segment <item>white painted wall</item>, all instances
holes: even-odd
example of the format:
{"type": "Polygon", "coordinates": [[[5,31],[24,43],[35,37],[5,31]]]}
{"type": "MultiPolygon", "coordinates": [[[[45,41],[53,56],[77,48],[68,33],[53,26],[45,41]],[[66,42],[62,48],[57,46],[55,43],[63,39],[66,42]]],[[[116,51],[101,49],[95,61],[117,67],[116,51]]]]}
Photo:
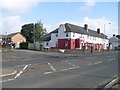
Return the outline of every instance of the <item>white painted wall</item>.
{"type": "Polygon", "coordinates": [[[44,45],[44,48],[50,48],[51,46],[51,41],[45,41],[43,45],[44,45]],[[47,44],[48,44],[48,45],[47,46],[47,44]]]}
{"type": "Polygon", "coordinates": [[[51,44],[50,42],[50,47],[56,47],[56,42],[58,42],[58,37],[56,37],[56,33],[52,33],[51,36],[51,42],[50,40],[51,44]]]}
{"type": "Polygon", "coordinates": [[[66,32],[65,33],[66,30],[64,24],[62,24],[59,26],[58,33],[58,37],[56,37],[56,33],[52,33],[51,36],[51,41],[50,42],[46,42],[44,43],[44,47],[48,47],[46,48],[51,47],[56,47],[56,43],[58,43],[58,39],[70,39],[68,38],[75,39],[79,38],[83,40],[84,40],[84,42],[92,43],[99,44],[104,44],[105,42],[105,48],[106,50],[106,46],[109,42],[109,40],[107,39],[104,40],[104,39],[96,37],[90,36],[88,39],[88,35],[81,34],[72,32],[67,32],[68,33],[68,37],[66,37],[66,32]],[[49,43],[49,45],[46,45],[46,43],[49,43]]]}
{"type": "Polygon", "coordinates": [[[66,36],[66,34],[64,33],[66,30],[64,25],[62,23],[59,27],[58,32],[58,38],[61,39],[65,38],[66,36]]]}

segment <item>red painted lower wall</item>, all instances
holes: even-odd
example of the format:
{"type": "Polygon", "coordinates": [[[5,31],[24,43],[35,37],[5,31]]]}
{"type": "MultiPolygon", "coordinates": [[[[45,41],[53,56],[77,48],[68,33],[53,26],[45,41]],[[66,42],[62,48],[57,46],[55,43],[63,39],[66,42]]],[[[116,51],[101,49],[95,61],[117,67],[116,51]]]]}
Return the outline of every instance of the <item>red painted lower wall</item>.
{"type": "Polygon", "coordinates": [[[75,49],[75,39],[71,39],[69,40],[70,44],[70,48],[68,49],[75,49]]]}
{"type": "Polygon", "coordinates": [[[75,39],[75,48],[80,48],[80,44],[81,40],[79,39],[75,39]]]}
{"type": "Polygon", "coordinates": [[[75,39],[58,39],[58,48],[61,49],[75,49],[75,39]]]}
{"type": "Polygon", "coordinates": [[[58,39],[58,48],[61,49],[69,49],[69,40],[67,39],[58,39]],[[64,45],[67,43],[68,43],[68,46],[64,45]]]}

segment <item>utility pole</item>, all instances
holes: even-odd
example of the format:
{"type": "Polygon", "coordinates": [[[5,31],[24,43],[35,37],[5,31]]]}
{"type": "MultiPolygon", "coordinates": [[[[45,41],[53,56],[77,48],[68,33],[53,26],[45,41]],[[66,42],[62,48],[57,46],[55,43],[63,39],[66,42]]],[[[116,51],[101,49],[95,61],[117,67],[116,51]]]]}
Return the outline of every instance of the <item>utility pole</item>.
{"type": "Polygon", "coordinates": [[[103,51],[105,48],[105,22],[104,25],[104,48],[103,51]]]}
{"type": "MultiPolygon", "coordinates": [[[[104,50],[106,46],[105,43],[106,39],[105,41],[106,37],[105,39],[105,34],[106,24],[104,22],[104,50]]],[[[107,23],[110,24],[112,23],[107,23]]]]}
{"type": "Polygon", "coordinates": [[[34,41],[33,41],[35,45],[35,24],[33,22],[33,29],[34,37],[34,41]]]}
{"type": "Polygon", "coordinates": [[[34,51],[35,49],[35,24],[33,22],[33,29],[34,39],[33,44],[34,42],[34,51]]]}

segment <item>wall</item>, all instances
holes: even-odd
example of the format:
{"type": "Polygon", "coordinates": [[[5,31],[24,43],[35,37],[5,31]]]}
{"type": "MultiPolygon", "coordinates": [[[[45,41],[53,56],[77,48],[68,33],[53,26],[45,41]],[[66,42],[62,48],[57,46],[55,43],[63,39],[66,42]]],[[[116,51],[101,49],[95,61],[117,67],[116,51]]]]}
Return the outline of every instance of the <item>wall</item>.
{"type": "Polygon", "coordinates": [[[50,48],[51,46],[51,41],[45,41],[43,45],[44,45],[44,48],[50,48]],[[47,46],[47,44],[48,44],[48,45],[47,46]]]}
{"type": "Polygon", "coordinates": [[[29,43],[28,45],[28,49],[33,50],[34,50],[34,44],[33,43],[29,43]]]}
{"type": "Polygon", "coordinates": [[[52,33],[51,36],[51,42],[53,43],[50,43],[50,47],[56,47],[56,43],[58,43],[58,37],[56,37],[56,34],[58,33],[52,33]]]}
{"type": "Polygon", "coordinates": [[[32,43],[29,43],[28,45],[28,49],[33,50],[42,50],[40,49],[44,48],[43,45],[43,43],[34,43],[36,44],[32,43]],[[42,46],[41,47],[41,45],[42,45],[42,46]]]}
{"type": "Polygon", "coordinates": [[[26,42],[26,40],[22,35],[18,33],[17,35],[16,33],[16,35],[12,37],[12,41],[15,43],[20,42],[26,42]]]}

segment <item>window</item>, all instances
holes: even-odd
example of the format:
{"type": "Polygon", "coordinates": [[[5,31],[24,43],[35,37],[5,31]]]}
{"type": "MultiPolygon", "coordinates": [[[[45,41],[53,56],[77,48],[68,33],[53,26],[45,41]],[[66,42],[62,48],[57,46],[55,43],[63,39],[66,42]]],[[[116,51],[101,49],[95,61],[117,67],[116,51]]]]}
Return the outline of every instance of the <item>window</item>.
{"type": "Polygon", "coordinates": [[[65,47],[68,47],[68,42],[65,42],[65,47]]]}
{"type": "Polygon", "coordinates": [[[73,41],[73,46],[75,44],[73,41]]]}
{"type": "Polygon", "coordinates": [[[56,33],[56,37],[58,37],[58,33],[56,33]]]}
{"type": "Polygon", "coordinates": [[[68,37],[68,33],[66,33],[66,37],[68,37]]]}
{"type": "Polygon", "coordinates": [[[49,45],[47,41],[46,43],[47,47],[49,45]]]}
{"type": "Polygon", "coordinates": [[[58,47],[58,42],[56,42],[56,47],[58,47]]]}
{"type": "Polygon", "coordinates": [[[73,37],[75,37],[75,33],[73,33],[73,37]]]}
{"type": "Polygon", "coordinates": [[[91,36],[89,36],[90,41],[91,40],[91,36]]]}

